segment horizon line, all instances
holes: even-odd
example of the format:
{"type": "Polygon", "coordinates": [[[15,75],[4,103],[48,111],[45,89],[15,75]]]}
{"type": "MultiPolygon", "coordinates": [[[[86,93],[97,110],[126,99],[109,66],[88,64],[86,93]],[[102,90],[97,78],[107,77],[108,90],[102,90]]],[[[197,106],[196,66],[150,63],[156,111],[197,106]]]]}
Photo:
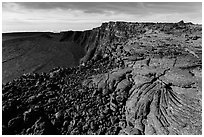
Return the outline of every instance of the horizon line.
{"type": "MultiPolygon", "coordinates": [[[[38,33],[36,32],[41,33],[60,33],[70,31],[86,31],[91,30],[95,28],[101,27],[103,25],[102,24],[107,23],[116,22],[114,23],[118,22],[133,23],[153,23],[157,24],[157,23],[159,24],[168,23],[166,24],[171,23],[179,23],[177,22],[155,22],[149,21],[143,22],[145,21],[141,22],[143,21],[139,22],[125,21],[105,21],[100,24],[102,25],[98,26],[88,29],[80,30],[68,30],[70,29],[64,30],[54,31],[54,30],[38,31],[39,30],[27,31],[23,31],[25,30],[19,31],[11,31],[3,32],[2,30],[2,34],[7,33],[38,33]]],[[[185,22],[185,21],[181,19],[179,22],[182,21],[184,21],[185,24],[192,23],[194,25],[202,25],[202,23],[195,23],[188,21],[190,22],[185,22]]]]}

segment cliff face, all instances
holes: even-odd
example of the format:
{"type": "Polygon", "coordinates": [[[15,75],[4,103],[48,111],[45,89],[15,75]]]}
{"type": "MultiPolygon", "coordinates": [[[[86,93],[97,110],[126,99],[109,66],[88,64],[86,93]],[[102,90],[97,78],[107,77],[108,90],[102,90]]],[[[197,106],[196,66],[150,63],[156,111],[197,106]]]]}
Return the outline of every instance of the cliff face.
{"type": "Polygon", "coordinates": [[[48,73],[36,74],[26,74],[10,82],[3,85],[2,96],[3,134],[95,134],[146,135],[163,135],[202,134],[202,47],[202,36],[201,38],[202,26],[189,23],[185,23],[183,21],[176,23],[142,23],[120,22],[113,22],[103,23],[100,27],[85,31],[70,31],[61,33],[59,40],[62,43],[70,42],[75,44],[75,48],[77,47],[84,50],[84,54],[80,60],[80,65],[72,68],[55,68],[48,73]]]}
{"type": "Polygon", "coordinates": [[[98,37],[100,34],[99,35],[99,30],[97,29],[92,29],[94,30],[82,31],[73,31],[63,32],[63,35],[60,41],[72,41],[78,44],[78,46],[79,46],[84,49],[85,55],[84,59],[81,59],[83,60],[79,62],[86,62],[91,59],[91,58],[94,54],[95,50],[98,45],[98,41],[99,41],[98,37]]]}
{"type": "Polygon", "coordinates": [[[145,24],[121,22],[111,22],[107,23],[103,23],[100,27],[85,31],[73,31],[63,32],[62,31],[63,35],[60,41],[73,41],[79,44],[79,46],[83,47],[86,53],[84,57],[82,58],[80,62],[86,62],[93,58],[95,59],[96,58],[101,55],[98,54],[102,54],[109,53],[111,52],[110,45],[115,43],[119,43],[123,42],[129,38],[134,36],[138,34],[141,34],[145,32],[144,26],[145,24]]]}

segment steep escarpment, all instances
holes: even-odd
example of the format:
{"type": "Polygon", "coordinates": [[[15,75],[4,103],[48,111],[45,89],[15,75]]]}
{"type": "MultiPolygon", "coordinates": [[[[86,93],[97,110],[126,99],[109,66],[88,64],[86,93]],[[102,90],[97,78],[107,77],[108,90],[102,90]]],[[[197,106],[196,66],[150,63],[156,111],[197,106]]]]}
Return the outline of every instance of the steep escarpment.
{"type": "Polygon", "coordinates": [[[111,22],[107,23],[103,23],[100,27],[85,31],[73,31],[63,32],[63,36],[61,40],[62,41],[73,41],[77,42],[80,46],[85,47],[85,52],[86,52],[85,56],[81,59],[81,63],[86,62],[92,59],[96,59],[96,60],[100,57],[104,56],[105,54],[112,55],[110,53],[112,49],[110,49],[112,44],[121,44],[130,38],[137,35],[137,34],[141,34],[145,32],[146,30],[144,29],[145,23],[143,24],[139,23],[115,22],[111,22]]]}
{"type": "Polygon", "coordinates": [[[92,30],[75,32],[71,31],[61,33],[60,42],[75,42],[76,46],[83,47],[85,54],[81,60],[79,66],[68,68],[55,68],[47,73],[36,74],[25,74],[18,78],[3,85],[2,96],[2,126],[3,134],[78,134],[93,135],[97,134],[144,135],[184,135],[202,134],[202,41],[202,26],[189,23],[185,23],[183,21],[176,23],[142,23],[120,22],[112,22],[104,23],[99,27],[92,30]]]}
{"type": "Polygon", "coordinates": [[[59,40],[62,41],[72,41],[78,44],[78,46],[82,47],[84,51],[85,54],[83,55],[85,56],[84,59],[81,60],[84,60],[79,62],[86,62],[91,59],[92,56],[94,55],[96,47],[98,46],[98,41],[99,41],[98,37],[99,33],[98,29],[92,29],[94,30],[80,31],[73,31],[63,32],[63,35],[61,39],[59,40]]]}

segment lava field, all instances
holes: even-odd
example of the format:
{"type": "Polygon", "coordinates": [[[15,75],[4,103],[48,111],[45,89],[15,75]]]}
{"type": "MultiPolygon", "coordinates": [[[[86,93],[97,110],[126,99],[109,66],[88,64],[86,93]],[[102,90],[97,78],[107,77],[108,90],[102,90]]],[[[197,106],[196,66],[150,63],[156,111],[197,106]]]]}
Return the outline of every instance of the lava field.
{"type": "MultiPolygon", "coordinates": [[[[59,64],[51,63],[45,64],[38,68],[40,71],[20,70],[10,69],[12,75],[18,73],[15,78],[8,78],[2,86],[2,134],[5,135],[202,135],[202,26],[197,24],[187,23],[181,21],[177,23],[152,23],[112,22],[104,23],[99,27],[85,31],[69,31],[58,34],[47,33],[34,36],[47,41],[56,41],[56,43],[63,45],[59,51],[55,52],[56,61],[61,60],[59,64]],[[61,65],[66,63],[66,52],[63,52],[63,56],[58,56],[64,49],[68,43],[69,47],[75,45],[81,56],[75,56],[70,60],[75,60],[75,65],[67,66],[61,65]]],[[[8,60],[3,65],[3,71],[13,63],[8,60]]],[[[19,39],[20,38],[11,39],[14,41],[28,41],[28,37],[19,39]]],[[[3,59],[8,58],[4,52],[6,45],[3,40],[4,49],[3,47],[3,59]]],[[[34,49],[31,56],[38,56],[34,49]]],[[[15,60],[24,63],[18,56],[15,60]]],[[[76,54],[73,49],[71,53],[76,54]]]]}

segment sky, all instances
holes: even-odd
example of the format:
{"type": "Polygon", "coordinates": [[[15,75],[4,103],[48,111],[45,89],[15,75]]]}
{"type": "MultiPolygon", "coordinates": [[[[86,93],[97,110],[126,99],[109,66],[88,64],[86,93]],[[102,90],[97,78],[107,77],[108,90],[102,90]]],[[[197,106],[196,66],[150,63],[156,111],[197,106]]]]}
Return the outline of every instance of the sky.
{"type": "Polygon", "coordinates": [[[102,22],[116,21],[139,22],[179,22],[180,20],[184,20],[184,22],[191,22],[197,24],[202,24],[202,2],[137,2],[98,2],[94,3],[94,2],[36,2],[2,2],[2,31],[5,32],[40,31],[48,31],[57,32],[69,30],[85,30],[100,26],[102,22]]]}

